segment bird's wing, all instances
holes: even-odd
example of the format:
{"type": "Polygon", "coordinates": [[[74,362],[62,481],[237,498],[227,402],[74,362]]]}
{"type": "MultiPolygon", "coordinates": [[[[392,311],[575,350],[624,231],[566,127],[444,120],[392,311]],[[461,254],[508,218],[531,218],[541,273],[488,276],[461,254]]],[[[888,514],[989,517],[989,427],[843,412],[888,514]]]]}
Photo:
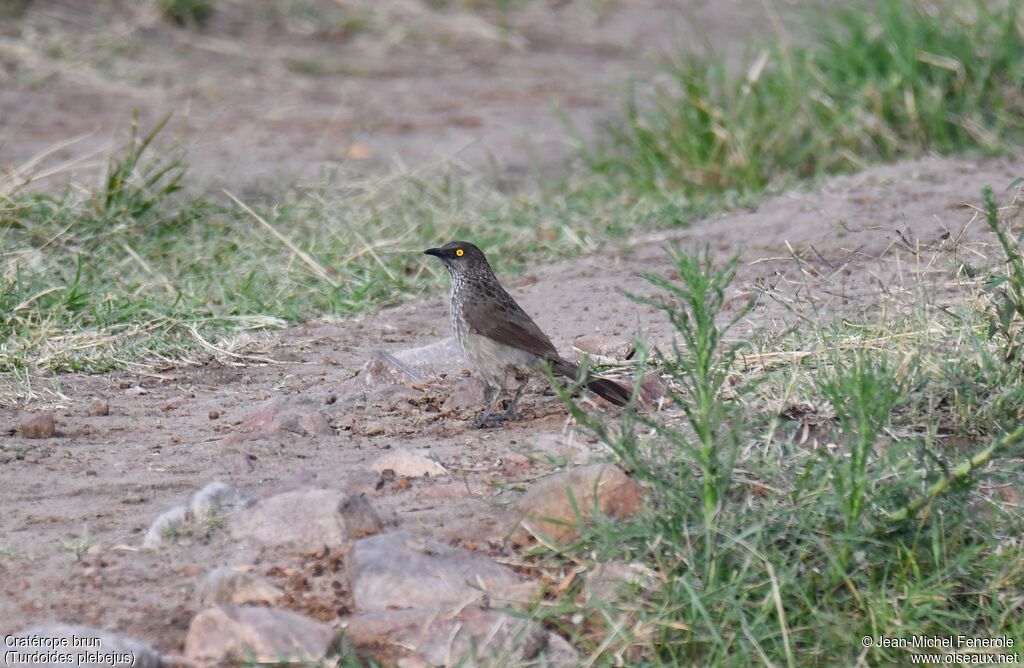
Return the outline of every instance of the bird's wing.
{"type": "Polygon", "coordinates": [[[551,341],[513,299],[506,293],[495,299],[474,303],[464,310],[470,331],[511,347],[521,349],[553,362],[561,359],[551,341]]]}

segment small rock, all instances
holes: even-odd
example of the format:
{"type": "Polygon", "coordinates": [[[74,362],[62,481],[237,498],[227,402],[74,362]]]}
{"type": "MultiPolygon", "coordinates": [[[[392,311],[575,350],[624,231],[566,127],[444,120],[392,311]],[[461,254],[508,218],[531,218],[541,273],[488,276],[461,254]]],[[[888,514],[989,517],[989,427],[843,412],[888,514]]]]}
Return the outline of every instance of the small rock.
{"type": "Polygon", "coordinates": [[[342,547],[354,538],[379,532],[384,525],[366,498],[349,495],[339,491],[322,489],[306,489],[277,495],[263,500],[251,508],[233,516],[230,522],[230,534],[237,539],[248,539],[265,546],[292,545],[303,548],[342,547]]]}
{"type": "Polygon", "coordinates": [[[427,476],[443,476],[448,474],[446,469],[426,451],[415,451],[404,449],[397,449],[389,452],[376,459],[371,465],[372,470],[381,473],[389,469],[396,475],[413,478],[427,476]]]}
{"type": "Polygon", "coordinates": [[[259,607],[220,606],[202,611],[193,618],[185,642],[185,655],[193,661],[203,664],[275,664],[307,662],[316,663],[324,659],[332,649],[338,633],[329,626],[288,611],[259,607]]]}
{"type": "Polygon", "coordinates": [[[345,633],[348,640],[358,649],[385,665],[414,666],[520,665],[528,661],[537,666],[577,666],[580,658],[564,639],[545,631],[535,622],[501,613],[469,606],[453,614],[434,608],[385,611],[357,615],[349,620],[345,633]]]}
{"type": "Polygon", "coordinates": [[[385,609],[447,606],[458,607],[487,600],[505,605],[529,605],[540,592],[537,583],[522,580],[516,573],[484,556],[417,536],[407,531],[397,531],[360,540],[355,543],[346,558],[346,569],[355,606],[358,611],[365,612],[385,609]]]}
{"type": "Polygon", "coordinates": [[[56,665],[77,666],[85,668],[129,668],[159,668],[161,664],[161,654],[140,641],[130,639],[115,633],[95,628],[62,624],[46,624],[3,636],[3,654],[7,662],[5,666],[51,666],[56,665]],[[54,645],[57,652],[70,655],[74,662],[20,662],[8,652],[30,653],[51,651],[46,647],[18,645],[18,639],[41,638],[54,645]],[[110,655],[120,659],[124,655],[128,656],[127,661],[109,660],[110,655]],[[105,656],[89,657],[88,652],[100,654],[105,656]]]}
{"type": "Polygon", "coordinates": [[[257,458],[253,455],[249,453],[236,452],[226,458],[225,465],[231,473],[242,475],[255,471],[257,458]]]}
{"type": "Polygon", "coordinates": [[[370,388],[382,385],[400,385],[407,382],[423,379],[423,374],[410,365],[391,354],[383,351],[377,350],[372,353],[370,359],[363,368],[358,377],[364,387],[370,388]]]}
{"type": "Polygon", "coordinates": [[[635,353],[635,347],[630,341],[617,337],[593,334],[575,337],[572,344],[575,349],[601,361],[621,361],[630,359],[635,353]]]}
{"type": "Polygon", "coordinates": [[[290,492],[312,489],[326,489],[327,487],[320,479],[319,473],[310,469],[302,469],[291,476],[282,480],[273,486],[261,491],[260,497],[267,498],[290,492]]]}
{"type": "Polygon", "coordinates": [[[393,356],[402,363],[421,371],[436,374],[458,372],[467,364],[464,356],[454,337],[448,337],[434,343],[419,347],[400,351],[393,356]]]}
{"type": "Polygon", "coordinates": [[[570,469],[551,476],[535,484],[522,496],[517,504],[520,520],[511,540],[517,545],[526,545],[532,542],[535,534],[559,543],[571,542],[579,536],[577,524],[580,519],[587,522],[594,514],[595,510],[610,517],[623,518],[636,513],[641,508],[642,492],[640,486],[619,468],[609,464],[593,464],[570,469]]]}
{"type": "Polygon", "coordinates": [[[109,403],[100,399],[94,399],[87,405],[86,412],[88,416],[105,416],[109,415],[109,403]]]}
{"type": "Polygon", "coordinates": [[[329,435],[333,432],[327,419],[312,402],[286,397],[277,397],[263,403],[261,407],[244,419],[241,425],[243,429],[257,429],[268,434],[287,432],[303,436],[329,435]]]}
{"type": "Polygon", "coordinates": [[[144,549],[156,549],[165,543],[173,534],[195,533],[198,527],[209,532],[209,520],[221,513],[233,513],[253,505],[256,499],[253,495],[241,491],[223,482],[214,481],[194,493],[188,506],[177,506],[159,515],[153,522],[144,537],[142,545],[144,549]]]}
{"type": "Polygon", "coordinates": [[[208,419],[211,420],[215,420],[219,419],[220,415],[220,411],[213,410],[208,413],[208,419]]]}
{"type": "Polygon", "coordinates": [[[475,377],[462,378],[455,386],[452,392],[441,407],[441,413],[447,413],[462,409],[481,409],[484,404],[484,383],[475,377]]]}
{"type": "Polygon", "coordinates": [[[359,468],[350,472],[342,484],[341,488],[345,493],[353,495],[371,495],[383,488],[384,481],[382,473],[363,468],[359,468]]]}
{"type": "Polygon", "coordinates": [[[575,463],[581,463],[591,452],[584,441],[573,431],[566,434],[548,433],[539,434],[534,440],[528,442],[532,452],[575,463]]]}
{"type": "Polygon", "coordinates": [[[194,494],[190,502],[189,509],[194,518],[201,518],[222,512],[233,512],[250,507],[256,503],[256,497],[221,481],[215,481],[208,484],[194,494]]]}
{"type": "Polygon", "coordinates": [[[152,522],[143,539],[142,544],[143,549],[155,549],[163,545],[169,536],[171,534],[190,521],[189,509],[184,506],[177,506],[161,514],[152,522]]]}
{"type": "Polygon", "coordinates": [[[283,596],[283,592],[265,579],[256,574],[239,571],[229,567],[222,567],[209,572],[198,584],[195,591],[195,597],[200,606],[211,607],[224,604],[231,605],[263,604],[273,606],[277,604],[283,596]]]}
{"type": "Polygon", "coordinates": [[[149,394],[148,390],[141,386],[133,386],[126,389],[124,393],[129,396],[144,396],[149,394]]]}
{"type": "Polygon", "coordinates": [[[598,601],[609,602],[621,598],[620,594],[627,585],[645,584],[654,587],[655,577],[652,571],[641,563],[630,564],[618,561],[611,561],[598,564],[585,575],[583,589],[583,598],[585,602],[598,601]]]}
{"type": "Polygon", "coordinates": [[[54,437],[56,432],[56,425],[53,415],[49,413],[42,413],[28,418],[22,421],[19,428],[22,436],[29,439],[41,439],[54,437]]]}

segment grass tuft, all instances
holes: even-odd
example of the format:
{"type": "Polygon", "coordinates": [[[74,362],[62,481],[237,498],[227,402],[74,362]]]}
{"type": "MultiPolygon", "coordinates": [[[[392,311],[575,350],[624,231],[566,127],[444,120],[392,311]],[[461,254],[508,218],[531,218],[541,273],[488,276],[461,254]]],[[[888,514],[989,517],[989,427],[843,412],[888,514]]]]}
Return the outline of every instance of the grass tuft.
{"type": "Polygon", "coordinates": [[[1013,1],[932,3],[876,0],[847,7],[830,6],[814,18],[808,43],[795,44],[781,33],[761,48],[744,74],[737,74],[721,54],[684,55],[665,66],[670,81],[647,98],[629,103],[624,124],[609,128],[607,142],[584,155],[590,167],[641,194],[695,198],[728,191],[751,194],[820,175],[853,170],[874,162],[896,160],[929,152],[950,153],[966,151],[1003,152],[1024,137],[1024,7],[1013,1]]]}
{"type": "MultiPolygon", "coordinates": [[[[901,315],[878,320],[814,323],[762,341],[752,339],[741,355],[726,337],[730,321],[725,308],[733,264],[716,267],[703,255],[673,254],[677,280],[651,279],[666,295],[660,302],[683,344],[656,358],[672,381],[675,410],[624,416],[617,426],[588,415],[563,394],[572,412],[649,491],[648,511],[630,522],[597,522],[572,550],[537,555],[559,569],[619,560],[654,573],[650,582],[638,582],[612,601],[583,602],[570,596],[552,601],[538,612],[590,653],[592,665],[813,665],[910,665],[913,654],[933,654],[929,649],[861,645],[864,637],[1008,638],[1016,645],[991,652],[1010,655],[1024,638],[1019,589],[1024,582],[1019,486],[1024,470],[1024,428],[1019,425],[1024,378],[1014,352],[1018,344],[986,326],[1002,299],[1015,299],[1012,286],[1016,245],[998,245],[1001,257],[990,258],[991,276],[959,273],[956,257],[937,254],[931,264],[960,279],[962,292],[951,309],[926,309],[916,303],[883,310],[901,315]],[[765,344],[773,351],[798,350],[805,353],[770,367],[750,365],[765,344]]],[[[986,214],[1007,241],[1017,238],[1015,205],[997,209],[989,193],[986,214]]]]}

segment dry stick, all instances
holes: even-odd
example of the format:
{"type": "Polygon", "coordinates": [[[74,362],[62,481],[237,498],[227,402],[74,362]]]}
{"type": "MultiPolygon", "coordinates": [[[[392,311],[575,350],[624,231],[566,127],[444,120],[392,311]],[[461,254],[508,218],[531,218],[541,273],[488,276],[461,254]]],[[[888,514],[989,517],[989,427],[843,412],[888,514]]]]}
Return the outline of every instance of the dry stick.
{"type": "Polygon", "coordinates": [[[994,442],[988,447],[962,463],[953,470],[949,476],[944,476],[930,487],[925,495],[915,500],[889,516],[889,520],[893,522],[899,522],[914,516],[924,506],[946,490],[953,483],[966,477],[971,471],[988,462],[996,451],[1015,443],[1024,435],[1024,426],[1019,426],[1013,431],[994,442]]]}
{"type": "Polygon", "coordinates": [[[327,282],[334,288],[339,287],[338,283],[329,275],[325,268],[309,255],[296,246],[293,242],[280,232],[268,222],[229,191],[225,190],[223,192],[239,206],[245,211],[251,215],[294,254],[302,260],[318,277],[327,282]]]}

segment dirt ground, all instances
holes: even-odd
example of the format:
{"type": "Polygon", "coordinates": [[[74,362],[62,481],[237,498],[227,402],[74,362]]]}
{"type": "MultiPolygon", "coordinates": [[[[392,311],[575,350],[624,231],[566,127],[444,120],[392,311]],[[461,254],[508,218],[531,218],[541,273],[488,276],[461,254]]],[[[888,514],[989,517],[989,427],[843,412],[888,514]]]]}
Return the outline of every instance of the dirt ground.
{"type": "MultiPolygon", "coordinates": [[[[462,373],[462,360],[429,364],[423,380],[376,392],[345,393],[341,388],[379,350],[397,352],[436,343],[448,332],[447,308],[441,296],[349,321],[314,324],[287,332],[271,346],[248,352],[274,361],[258,364],[229,359],[197,368],[174,368],[148,375],[61,376],[61,398],[0,412],[4,424],[13,426],[31,412],[50,411],[57,417],[58,437],[31,441],[8,431],[0,441],[4,481],[2,490],[0,629],[55,619],[112,628],[177,654],[196,606],[191,593],[199,575],[215,566],[246,561],[271,576],[291,562],[277,552],[246,553],[221,532],[151,553],[140,549],[141,538],[153,518],[215,479],[258,494],[304,481],[335,487],[356,476],[385,451],[398,448],[428,449],[452,475],[383,485],[368,496],[388,522],[458,544],[472,543],[492,554],[505,554],[501,508],[551,465],[534,454],[568,449],[583,458],[603,456],[599,445],[575,433],[556,397],[537,384],[524,400],[525,419],[495,430],[469,430],[470,408],[447,416],[437,411],[462,373]],[[333,428],[328,436],[265,434],[246,429],[245,419],[278,395],[307,401],[328,416],[333,428]],[[109,416],[87,417],[88,405],[97,398],[109,402],[109,416]]],[[[934,159],[879,168],[828,182],[819,192],[788,194],[768,200],[757,211],[726,214],[685,230],[637,240],[613,254],[539,268],[510,289],[567,355],[576,336],[597,334],[624,342],[638,335],[664,349],[672,336],[661,314],[629,301],[624,292],[652,296],[657,293],[638,273],[672,274],[663,249],[672,240],[688,248],[707,243],[719,261],[741,250],[743,262],[733,291],[733,310],[753,294],[761,294],[760,306],[736,328],[736,336],[799,325],[799,316],[824,318],[876,307],[886,297],[915,299],[922,287],[938,307],[949,284],[952,255],[984,247],[989,237],[977,221],[956,244],[941,237],[949,231],[956,240],[975,213],[961,203],[975,202],[984,183],[1007,183],[1024,170],[1024,162],[934,159]],[[579,294],[599,295],[601,299],[581,300],[579,294]]],[[[347,612],[346,590],[329,588],[327,601],[296,593],[295,607],[338,621],[347,612]]]]}
{"type": "Polygon", "coordinates": [[[525,173],[558,167],[575,149],[565,121],[589,138],[598,119],[618,111],[629,81],[649,81],[658,57],[674,53],[677,46],[696,47],[704,39],[737,55],[746,49],[746,38],[768,29],[760,4],[738,0],[631,0],[627,2],[535,2],[514,12],[433,11],[421,0],[354,1],[311,0],[226,2],[204,31],[169,28],[145,3],[83,3],[36,0],[28,14],[17,21],[0,18],[0,165],[21,163],[53,148],[56,142],[79,139],[53,157],[74,162],[100,160],[124,138],[134,109],[145,128],[172,112],[169,140],[185,145],[194,176],[214,187],[279,189],[293,180],[318,178],[325,169],[416,167],[450,159],[515,183],[525,173]],[[305,6],[305,14],[279,8],[305,6]]]}
{"type": "MultiPolygon", "coordinates": [[[[104,627],[151,643],[164,652],[180,653],[189,621],[198,608],[191,594],[200,575],[218,565],[247,562],[288,590],[297,609],[337,623],[351,610],[341,573],[310,574],[302,588],[279,573],[300,562],[282,552],[243,550],[221,531],[184,540],[157,551],[141,550],[142,536],[152,519],[212,480],[222,480],[258,495],[299,483],[343,487],[385,451],[401,448],[429,449],[451,475],[386,482],[367,496],[389,523],[498,555],[510,553],[503,542],[502,508],[552,463],[528,454],[570,449],[576,458],[602,457],[600,445],[575,432],[557,398],[538,382],[524,400],[525,419],[494,430],[470,430],[468,409],[446,415],[437,411],[464,373],[461,359],[428,362],[419,381],[352,392],[350,379],[379,351],[400,352],[444,340],[450,327],[442,295],[351,320],[311,323],[249,347],[244,358],[226,356],[200,367],[169,367],[143,374],[63,375],[32,405],[0,407],[0,592],[0,632],[55,619],[104,627]],[[267,402],[281,396],[307,403],[330,419],[330,434],[265,433],[245,422],[267,402]],[[39,411],[56,416],[56,438],[25,440],[14,427],[39,411]],[[109,415],[89,416],[89,404],[98,398],[109,403],[109,415]],[[307,586],[314,578],[337,579],[339,586],[307,586]]],[[[455,155],[480,165],[494,156],[505,172],[527,169],[533,154],[553,166],[568,154],[566,133],[547,105],[559,104],[579,123],[591,123],[609,110],[610,91],[633,72],[648,72],[643,56],[682,38],[665,16],[678,16],[670,4],[650,1],[617,4],[601,21],[585,20],[572,8],[519,16],[515,41],[473,38],[472,47],[433,44],[428,59],[399,46],[380,58],[371,34],[355,37],[338,47],[345,57],[376,69],[300,76],[281,66],[284,58],[328,47],[307,35],[277,34],[264,45],[268,59],[250,55],[265,35],[227,23],[198,36],[149,27],[144,35],[158,53],[181,55],[175,66],[146,51],[138,81],[60,63],[43,82],[25,81],[23,39],[5,38],[0,103],[3,162],[23,161],[64,137],[93,133],[64,151],[66,159],[87,155],[124,131],[129,106],[139,106],[145,118],[177,110],[196,170],[254,186],[285,174],[308,175],[359,145],[368,148],[368,161],[424,163],[455,155]],[[185,80],[160,75],[184,70],[185,80]]],[[[673,274],[664,250],[669,241],[691,248],[707,244],[717,262],[742,254],[730,309],[757,295],[759,305],[734,331],[736,337],[798,325],[801,316],[820,318],[877,308],[881,300],[929,298],[938,307],[950,287],[949,258],[983,248],[989,237],[977,220],[961,237],[987,182],[1000,188],[1024,173],[1024,157],[1011,160],[931,159],[883,167],[828,181],[815,192],[793,192],[769,199],[752,211],[731,212],[679,230],[634,239],[608,254],[537,268],[509,289],[566,355],[581,334],[625,342],[637,336],[665,348],[672,335],[662,314],[625,296],[658,293],[638,273],[673,274]]],[[[715,35],[738,45],[761,24],[740,1],[694,5],[715,35]]],[[[39,3],[62,22],[97,20],[59,3],[39,3]]],[[[587,399],[591,411],[615,412],[587,399]]]]}

